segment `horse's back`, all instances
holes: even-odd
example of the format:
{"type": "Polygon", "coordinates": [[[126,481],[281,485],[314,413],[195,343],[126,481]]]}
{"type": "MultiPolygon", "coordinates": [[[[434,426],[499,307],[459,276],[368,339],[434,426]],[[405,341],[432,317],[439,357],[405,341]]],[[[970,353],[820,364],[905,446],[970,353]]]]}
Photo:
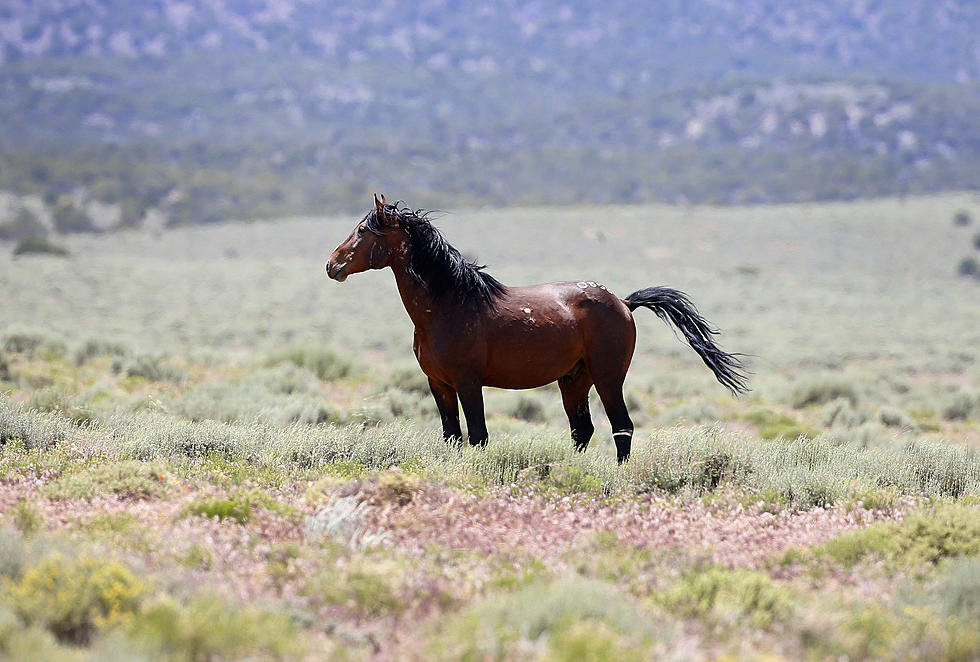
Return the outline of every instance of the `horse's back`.
{"type": "Polygon", "coordinates": [[[497,300],[494,313],[488,318],[486,376],[488,385],[510,388],[525,388],[543,385],[569,373],[577,363],[598,352],[628,347],[631,355],[635,334],[631,313],[621,300],[596,281],[572,281],[521,287],[509,287],[505,295],[497,300]]]}

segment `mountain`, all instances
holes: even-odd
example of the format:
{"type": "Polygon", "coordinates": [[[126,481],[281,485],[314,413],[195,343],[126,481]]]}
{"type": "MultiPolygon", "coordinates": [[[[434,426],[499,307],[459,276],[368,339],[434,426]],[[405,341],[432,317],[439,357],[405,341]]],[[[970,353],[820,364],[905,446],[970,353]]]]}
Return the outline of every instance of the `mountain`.
{"type": "Polygon", "coordinates": [[[980,173],[980,5],[968,0],[826,1],[790,7],[764,0],[673,0],[646,5],[618,0],[599,3],[392,1],[320,3],[309,0],[169,0],[129,3],[118,0],[12,0],[0,8],[0,187],[33,204],[8,204],[0,236],[32,223],[73,231],[146,223],[193,223],[263,215],[360,209],[375,189],[423,205],[668,201],[755,202],[845,198],[976,188],[980,173]]]}

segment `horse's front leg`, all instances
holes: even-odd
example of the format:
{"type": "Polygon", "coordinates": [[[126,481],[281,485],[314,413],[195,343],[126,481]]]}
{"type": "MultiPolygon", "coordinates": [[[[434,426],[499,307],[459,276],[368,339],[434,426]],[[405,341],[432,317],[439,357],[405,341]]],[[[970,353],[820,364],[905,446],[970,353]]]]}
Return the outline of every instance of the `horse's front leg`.
{"type": "Polygon", "coordinates": [[[457,385],[457,392],[466,420],[470,445],[486,446],[488,440],[482,391],[482,385],[477,381],[472,381],[457,385]]]}
{"type": "Polygon", "coordinates": [[[447,442],[457,444],[462,443],[462,432],[460,426],[459,409],[456,391],[452,387],[429,378],[428,382],[439,411],[442,423],[444,438],[447,442]]]}

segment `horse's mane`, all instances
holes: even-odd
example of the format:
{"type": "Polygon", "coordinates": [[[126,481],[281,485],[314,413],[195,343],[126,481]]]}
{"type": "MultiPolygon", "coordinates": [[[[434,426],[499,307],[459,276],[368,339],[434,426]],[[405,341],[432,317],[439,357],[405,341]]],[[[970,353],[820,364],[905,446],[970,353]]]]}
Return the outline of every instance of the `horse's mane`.
{"type": "MultiPolygon", "coordinates": [[[[493,307],[497,298],[506,291],[506,287],[492,276],[484,272],[485,265],[478,265],[468,260],[446,240],[430,220],[431,212],[411,209],[400,200],[393,204],[384,204],[381,209],[386,219],[396,219],[400,227],[407,232],[411,240],[408,273],[415,281],[427,289],[437,299],[453,296],[461,302],[493,307]]],[[[375,207],[365,218],[366,229],[376,234],[385,234],[384,221],[375,207]]]]}

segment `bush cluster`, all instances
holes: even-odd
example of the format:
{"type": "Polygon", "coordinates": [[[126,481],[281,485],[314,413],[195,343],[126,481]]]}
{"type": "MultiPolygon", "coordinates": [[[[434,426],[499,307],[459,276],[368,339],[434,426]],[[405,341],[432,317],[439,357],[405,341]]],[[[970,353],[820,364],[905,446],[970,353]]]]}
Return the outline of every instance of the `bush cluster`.
{"type": "Polygon", "coordinates": [[[269,366],[274,366],[289,363],[309,370],[322,380],[330,381],[346,377],[354,373],[354,363],[348,358],[333,348],[316,345],[297,345],[282,349],[268,356],[265,363],[269,366]]]}
{"type": "Polygon", "coordinates": [[[6,597],[26,623],[41,625],[63,641],[78,644],[88,643],[97,629],[129,622],[137,612],[150,589],[149,585],[139,579],[125,566],[116,561],[83,556],[76,559],[70,559],[60,554],[54,554],[43,559],[26,570],[20,580],[7,588],[6,597]]]}
{"type": "Polygon", "coordinates": [[[127,498],[139,499],[161,496],[166,491],[170,473],[162,462],[143,462],[135,460],[116,460],[110,462],[102,463],[60,476],[43,487],[43,493],[50,498],[61,499],[88,499],[104,494],[114,494],[127,498]]]}

